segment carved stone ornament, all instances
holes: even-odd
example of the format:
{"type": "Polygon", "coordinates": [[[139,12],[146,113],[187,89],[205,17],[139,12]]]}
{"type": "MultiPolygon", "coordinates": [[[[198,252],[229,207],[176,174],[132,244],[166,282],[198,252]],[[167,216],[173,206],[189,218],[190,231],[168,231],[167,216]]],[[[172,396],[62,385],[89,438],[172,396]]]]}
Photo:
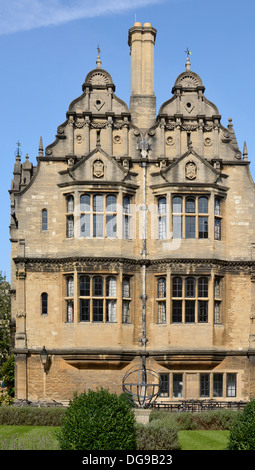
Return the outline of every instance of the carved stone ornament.
{"type": "Polygon", "coordinates": [[[172,136],[168,136],[166,139],[166,144],[170,146],[174,145],[175,142],[173,137],[172,136]]]}
{"type": "Polygon", "coordinates": [[[185,167],[185,175],[187,179],[191,180],[196,179],[197,175],[197,167],[195,163],[193,162],[188,162],[185,167]]]}
{"type": "Polygon", "coordinates": [[[93,165],[93,175],[98,178],[100,178],[104,176],[104,165],[102,161],[100,160],[96,160],[93,165]]]}
{"type": "Polygon", "coordinates": [[[212,141],[211,138],[207,137],[204,139],[204,145],[207,146],[211,146],[212,145],[212,141]]]}

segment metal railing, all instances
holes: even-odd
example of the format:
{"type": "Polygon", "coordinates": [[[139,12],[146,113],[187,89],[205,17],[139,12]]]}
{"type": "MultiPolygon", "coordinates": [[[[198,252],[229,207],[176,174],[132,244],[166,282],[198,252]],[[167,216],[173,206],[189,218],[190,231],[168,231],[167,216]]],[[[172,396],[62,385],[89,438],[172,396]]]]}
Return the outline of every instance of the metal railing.
{"type": "Polygon", "coordinates": [[[169,402],[163,403],[157,402],[152,405],[152,409],[164,410],[172,412],[183,412],[187,411],[192,412],[201,412],[211,410],[226,409],[239,410],[243,410],[248,403],[244,401],[226,401],[204,400],[184,400],[177,402],[169,402]]]}

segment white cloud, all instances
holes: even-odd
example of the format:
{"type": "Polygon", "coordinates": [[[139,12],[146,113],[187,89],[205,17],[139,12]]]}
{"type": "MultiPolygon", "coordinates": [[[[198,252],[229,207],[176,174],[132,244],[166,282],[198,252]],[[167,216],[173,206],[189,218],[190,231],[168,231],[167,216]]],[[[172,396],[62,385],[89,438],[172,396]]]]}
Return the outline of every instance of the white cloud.
{"type": "Polygon", "coordinates": [[[6,34],[43,27],[63,24],[75,20],[85,18],[89,18],[111,14],[118,14],[123,13],[129,10],[134,10],[134,14],[138,8],[144,7],[155,4],[161,3],[162,0],[7,0],[0,0],[0,35],[6,34]]]}

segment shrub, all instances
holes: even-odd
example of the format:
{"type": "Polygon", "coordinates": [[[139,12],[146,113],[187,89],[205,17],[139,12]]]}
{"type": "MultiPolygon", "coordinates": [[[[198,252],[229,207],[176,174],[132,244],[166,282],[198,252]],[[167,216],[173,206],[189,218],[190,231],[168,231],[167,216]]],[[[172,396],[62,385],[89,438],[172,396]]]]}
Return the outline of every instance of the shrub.
{"type": "Polygon", "coordinates": [[[150,416],[150,422],[158,420],[163,423],[166,421],[170,423],[172,427],[178,428],[178,430],[229,430],[236,420],[240,413],[240,411],[231,410],[225,409],[221,409],[217,410],[212,410],[203,412],[193,413],[189,412],[177,413],[167,411],[159,410],[153,410],[150,416]]]}
{"type": "Polygon", "coordinates": [[[106,390],[101,389],[95,392],[90,390],[80,395],[74,397],[66,411],[61,428],[57,435],[62,450],[131,450],[136,448],[135,421],[133,410],[127,401],[123,397],[119,397],[115,394],[111,394],[106,390]]]}
{"type": "Polygon", "coordinates": [[[245,407],[242,413],[238,417],[238,418],[230,430],[229,440],[227,450],[255,450],[255,401],[253,398],[245,407]]]}
{"type": "Polygon", "coordinates": [[[45,426],[60,426],[62,422],[62,418],[65,412],[65,408],[59,407],[35,407],[25,406],[21,407],[11,406],[0,406],[0,425],[22,425],[45,426]]]}
{"type": "Polygon", "coordinates": [[[140,450],[179,450],[178,433],[177,429],[167,425],[166,421],[156,420],[147,425],[137,424],[136,428],[137,442],[137,449],[140,450]]]}

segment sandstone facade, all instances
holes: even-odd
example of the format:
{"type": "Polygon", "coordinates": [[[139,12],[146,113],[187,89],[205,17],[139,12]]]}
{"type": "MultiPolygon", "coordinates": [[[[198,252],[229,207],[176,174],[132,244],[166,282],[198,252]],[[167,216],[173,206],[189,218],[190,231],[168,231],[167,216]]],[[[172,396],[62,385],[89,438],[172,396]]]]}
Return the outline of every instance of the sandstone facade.
{"type": "Polygon", "coordinates": [[[115,93],[115,86],[109,73],[103,69],[99,55],[96,68],[89,72],[82,87],[83,93],[70,104],[65,121],[58,127],[55,141],[44,149],[41,140],[36,167],[26,158],[23,163],[17,154],[10,194],[11,208],[12,317],[14,326],[14,349],[16,360],[16,399],[53,400],[65,403],[77,393],[102,386],[118,393],[122,392],[122,379],[131,366],[140,364],[141,356],[146,356],[147,363],[162,376],[162,386],[158,402],[206,398],[227,401],[247,400],[255,394],[255,247],[254,184],[250,174],[246,145],[240,153],[231,119],[226,128],[222,124],[218,108],[206,98],[202,80],[191,68],[188,55],[185,70],[177,77],[172,90],[172,97],[161,105],[157,115],[154,91],[154,49],[156,30],[148,23],[136,23],[129,31],[128,41],[131,52],[131,94],[129,107],[115,93]],[[40,354],[44,346],[48,354],[48,364],[43,368],[40,354]]]}

